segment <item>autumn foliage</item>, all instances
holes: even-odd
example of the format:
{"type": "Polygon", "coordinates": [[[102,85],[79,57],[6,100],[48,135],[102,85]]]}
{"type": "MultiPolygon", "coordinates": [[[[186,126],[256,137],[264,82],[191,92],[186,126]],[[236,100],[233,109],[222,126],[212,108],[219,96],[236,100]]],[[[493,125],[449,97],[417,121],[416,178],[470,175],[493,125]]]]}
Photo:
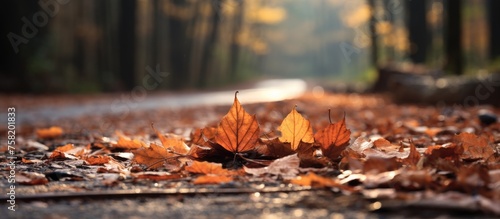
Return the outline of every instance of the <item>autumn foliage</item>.
{"type": "MultiPolygon", "coordinates": [[[[330,112],[324,111],[330,122],[322,126],[313,126],[307,116],[298,112],[296,106],[270,129],[261,128],[257,117],[248,113],[239,102],[236,92],[233,104],[217,124],[193,129],[190,135],[181,136],[170,133],[163,133],[152,126],[153,137],[144,139],[127,135],[119,131],[115,131],[116,141],[97,141],[85,146],[66,144],[56,147],[47,156],[49,161],[74,160],[83,160],[85,165],[98,166],[97,173],[115,173],[138,180],[162,181],[167,180],[184,180],[196,185],[215,184],[222,184],[234,182],[278,181],[304,187],[328,188],[346,193],[360,193],[369,198],[379,198],[379,191],[369,192],[381,188],[391,188],[395,197],[401,192],[425,191],[437,193],[451,191],[478,195],[488,201],[500,199],[500,193],[496,187],[500,179],[498,150],[494,148],[499,138],[486,133],[450,132],[440,127],[422,128],[416,120],[408,119],[392,130],[383,130],[388,123],[380,124],[381,135],[368,138],[354,129],[349,129],[346,120],[346,114],[336,122],[331,121],[330,112]],[[416,136],[420,134],[433,139],[433,144],[423,143],[422,138],[394,138],[408,130],[416,136]],[[131,159],[131,163],[124,165],[119,159],[131,159]],[[109,155],[111,151],[124,154],[109,155]],[[91,148],[100,150],[92,152],[91,148]]],[[[22,184],[31,185],[45,184],[49,182],[34,173],[24,173],[20,176],[22,184]]],[[[52,128],[35,131],[39,139],[54,139],[63,134],[62,128],[52,128]]],[[[495,205],[483,200],[485,210],[500,214],[500,211],[495,211],[495,205]]],[[[111,186],[117,182],[118,178],[103,180],[104,185],[111,186]]],[[[43,161],[23,158],[22,162],[26,164],[35,164],[43,161]]],[[[402,198],[411,199],[409,195],[402,198]]]]}

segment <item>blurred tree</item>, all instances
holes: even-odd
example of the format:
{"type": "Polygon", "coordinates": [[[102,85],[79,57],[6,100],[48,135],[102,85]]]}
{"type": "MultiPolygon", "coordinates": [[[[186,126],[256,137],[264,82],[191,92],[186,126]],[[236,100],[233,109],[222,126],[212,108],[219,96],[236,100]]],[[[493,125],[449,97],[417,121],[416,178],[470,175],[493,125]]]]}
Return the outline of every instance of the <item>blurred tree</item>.
{"type": "Polygon", "coordinates": [[[135,72],[135,62],[136,22],[136,0],[120,0],[120,17],[119,32],[119,36],[118,40],[120,41],[119,46],[120,66],[120,73],[122,80],[125,89],[129,90],[133,89],[136,85],[135,72]]]}
{"type": "Polygon", "coordinates": [[[445,0],[444,4],[445,8],[446,17],[445,21],[446,23],[445,27],[446,29],[444,37],[445,45],[445,50],[446,60],[444,69],[449,73],[456,75],[461,75],[463,72],[462,33],[462,15],[461,11],[462,7],[462,0],[445,0]]]}
{"type": "Polygon", "coordinates": [[[430,38],[426,19],[427,15],[427,11],[426,0],[420,1],[409,1],[406,3],[407,7],[408,19],[408,23],[410,46],[410,58],[413,63],[423,64],[426,60],[427,54],[427,50],[430,43],[430,38]]]}
{"type": "MultiPolygon", "coordinates": [[[[500,62],[500,26],[498,22],[500,21],[500,16],[499,12],[500,8],[500,1],[496,0],[488,0],[487,5],[488,10],[489,30],[489,48],[490,48],[489,52],[490,60],[496,62],[500,62]]],[[[497,66],[497,68],[500,67],[500,66],[497,66]]],[[[496,69],[496,70],[500,70],[500,69],[496,69]]]]}

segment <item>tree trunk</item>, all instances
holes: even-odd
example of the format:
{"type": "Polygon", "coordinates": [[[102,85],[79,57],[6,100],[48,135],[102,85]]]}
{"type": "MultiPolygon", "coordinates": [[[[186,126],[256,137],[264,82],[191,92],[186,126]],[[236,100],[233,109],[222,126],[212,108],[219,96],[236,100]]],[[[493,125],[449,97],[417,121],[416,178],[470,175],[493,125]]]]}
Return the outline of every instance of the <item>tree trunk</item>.
{"type": "Polygon", "coordinates": [[[407,3],[408,7],[408,25],[409,29],[410,49],[410,59],[415,63],[422,64],[425,62],[430,39],[428,32],[427,25],[426,16],[427,12],[426,7],[426,1],[410,1],[407,3]]]}
{"type": "Polygon", "coordinates": [[[457,75],[461,75],[463,72],[462,47],[462,24],[461,20],[462,20],[461,12],[462,0],[446,0],[445,3],[445,11],[447,15],[445,21],[446,25],[445,40],[444,38],[445,46],[445,52],[446,56],[445,71],[452,74],[457,75]]]}
{"type": "Polygon", "coordinates": [[[500,8],[500,1],[496,0],[489,0],[487,4],[488,11],[489,17],[488,16],[489,28],[489,35],[490,33],[489,39],[490,43],[489,44],[490,49],[489,54],[491,62],[492,61],[500,61],[500,26],[497,21],[500,21],[500,16],[499,12],[500,8]]]}
{"type": "Polygon", "coordinates": [[[371,64],[376,67],[378,66],[378,53],[377,36],[376,29],[375,24],[376,26],[375,8],[376,7],[375,0],[368,0],[368,4],[371,10],[370,20],[369,24],[369,28],[371,36],[371,64]]]}
{"type": "Polygon", "coordinates": [[[136,19],[136,0],[122,0],[120,7],[121,15],[120,13],[119,36],[119,40],[120,72],[121,78],[124,85],[124,88],[130,90],[134,88],[136,83],[135,76],[135,39],[136,27],[135,23],[136,19]]]}
{"type": "MultiPolygon", "coordinates": [[[[210,74],[211,76],[211,69],[210,69],[212,62],[212,57],[214,48],[216,44],[219,27],[220,13],[219,9],[215,5],[217,4],[212,4],[213,9],[212,12],[211,31],[207,39],[203,49],[203,54],[202,58],[197,86],[201,88],[206,86],[207,79],[210,74]]],[[[221,1],[223,0],[218,0],[221,1]]]]}

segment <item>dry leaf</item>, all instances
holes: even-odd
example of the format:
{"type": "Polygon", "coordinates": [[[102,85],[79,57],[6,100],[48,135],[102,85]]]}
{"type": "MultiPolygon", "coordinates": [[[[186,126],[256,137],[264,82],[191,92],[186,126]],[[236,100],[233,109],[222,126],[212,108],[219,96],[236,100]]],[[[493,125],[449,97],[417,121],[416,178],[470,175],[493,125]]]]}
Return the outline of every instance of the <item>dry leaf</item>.
{"type": "Polygon", "coordinates": [[[493,148],[489,146],[488,141],[485,137],[480,137],[474,134],[464,132],[454,137],[454,143],[461,144],[463,148],[463,152],[460,157],[466,160],[477,160],[479,159],[486,160],[492,156],[495,152],[493,148]]]}
{"type": "Polygon", "coordinates": [[[414,141],[410,141],[410,152],[407,158],[402,159],[402,163],[410,166],[415,167],[419,161],[421,157],[420,153],[417,151],[416,147],[413,142],[414,141]]]}
{"type": "Polygon", "coordinates": [[[167,162],[172,160],[176,161],[176,159],[173,159],[174,154],[170,153],[169,152],[165,147],[158,145],[154,143],[150,143],[150,147],[146,148],[144,147],[137,150],[132,151],[133,154],[134,152],[134,157],[133,161],[137,163],[146,165],[148,169],[155,169],[160,167],[167,163],[167,162]]]}
{"type": "Polygon", "coordinates": [[[302,186],[323,187],[337,187],[342,186],[337,180],[320,176],[315,174],[311,172],[310,172],[306,175],[300,176],[296,178],[291,180],[290,183],[302,186]]]}
{"type": "Polygon", "coordinates": [[[332,159],[337,159],[340,155],[343,150],[347,147],[350,139],[350,134],[351,134],[350,130],[346,128],[345,121],[345,115],[343,120],[337,123],[330,124],[324,129],[320,131],[314,136],[315,140],[319,142],[321,146],[324,155],[332,159]]]}
{"type": "Polygon", "coordinates": [[[233,178],[229,176],[215,175],[204,175],[197,177],[193,182],[193,184],[197,185],[204,184],[215,184],[228,183],[233,181],[233,178]]]}
{"type": "Polygon", "coordinates": [[[33,172],[23,172],[16,174],[15,179],[16,183],[18,183],[22,185],[43,185],[48,183],[48,181],[44,174],[37,173],[33,172]]]}
{"type": "Polygon", "coordinates": [[[52,126],[52,127],[44,129],[37,129],[36,132],[37,137],[43,139],[50,139],[60,137],[63,133],[63,129],[60,127],[56,126],[52,126]]]}
{"type": "Polygon", "coordinates": [[[178,154],[183,154],[183,155],[187,154],[190,149],[179,136],[176,136],[172,134],[170,134],[167,136],[163,135],[159,132],[155,130],[163,146],[170,149],[174,152],[178,154]]]}
{"type": "Polygon", "coordinates": [[[107,163],[109,163],[110,160],[112,160],[112,158],[106,155],[94,155],[92,156],[84,157],[83,161],[84,160],[86,161],[88,165],[103,165],[107,163]]]}
{"type": "Polygon", "coordinates": [[[205,127],[207,128],[199,129],[195,129],[191,134],[191,143],[193,144],[205,146],[208,140],[212,140],[215,136],[217,129],[213,127],[205,127]]]}
{"type": "Polygon", "coordinates": [[[136,179],[146,179],[156,181],[168,180],[177,179],[184,177],[183,175],[179,174],[172,174],[168,172],[151,172],[147,171],[149,172],[145,172],[134,174],[131,175],[136,179]]]}
{"type": "Polygon", "coordinates": [[[296,153],[288,156],[278,159],[274,161],[266,167],[260,168],[247,168],[245,165],[244,168],[245,172],[253,175],[258,176],[265,174],[270,174],[274,175],[279,176],[286,180],[291,179],[296,177],[299,171],[300,160],[296,153]]]}
{"type": "Polygon", "coordinates": [[[215,137],[215,141],[228,151],[235,153],[239,153],[249,151],[254,149],[256,145],[260,132],[259,125],[254,115],[252,116],[245,111],[239,102],[236,96],[237,92],[235,94],[234,102],[228,113],[223,117],[217,129],[215,137]]]}
{"type": "Polygon", "coordinates": [[[229,170],[225,169],[222,168],[222,164],[217,163],[205,162],[194,161],[190,166],[185,167],[185,170],[191,173],[207,174],[224,175],[231,175],[231,173],[229,170]]]}
{"type": "Polygon", "coordinates": [[[137,139],[131,139],[123,134],[123,133],[119,131],[115,131],[116,135],[118,135],[118,140],[116,144],[113,144],[113,147],[119,148],[130,149],[138,149],[142,147],[147,147],[147,145],[143,142],[137,139]]]}
{"type": "Polygon", "coordinates": [[[74,149],[74,145],[72,144],[66,144],[66,145],[58,147],[55,149],[53,150],[55,151],[62,152],[66,152],[70,150],[74,149]]]}
{"type": "Polygon", "coordinates": [[[312,128],[309,121],[303,117],[301,114],[296,111],[296,107],[294,107],[291,112],[287,115],[278,128],[282,135],[279,139],[282,142],[287,142],[291,144],[292,150],[297,150],[301,141],[307,143],[313,143],[314,139],[313,135],[312,128]]]}

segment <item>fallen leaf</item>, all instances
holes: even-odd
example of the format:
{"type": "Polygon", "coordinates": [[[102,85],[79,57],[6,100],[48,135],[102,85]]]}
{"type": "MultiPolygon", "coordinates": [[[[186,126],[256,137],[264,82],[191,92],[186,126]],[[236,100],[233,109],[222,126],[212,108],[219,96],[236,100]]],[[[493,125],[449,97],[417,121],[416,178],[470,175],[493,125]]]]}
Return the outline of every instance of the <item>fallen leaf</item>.
{"type": "Polygon", "coordinates": [[[165,148],[168,148],[173,152],[184,155],[187,154],[190,149],[184,142],[181,137],[171,134],[167,136],[166,136],[155,130],[162,144],[165,148]]]}
{"type": "Polygon", "coordinates": [[[410,166],[415,167],[419,161],[421,157],[420,153],[417,151],[416,147],[413,142],[414,141],[410,141],[410,152],[407,158],[402,159],[402,163],[410,166]]]}
{"type": "Polygon", "coordinates": [[[480,137],[476,135],[471,133],[464,132],[454,137],[454,142],[462,145],[463,149],[463,153],[460,155],[461,159],[470,160],[486,160],[492,156],[495,152],[493,148],[489,146],[488,139],[484,137],[480,137]]]}
{"type": "Polygon", "coordinates": [[[194,144],[199,145],[206,146],[207,141],[214,139],[216,134],[217,128],[211,127],[205,127],[207,128],[199,129],[195,129],[191,134],[191,143],[194,144]]]}
{"type": "Polygon", "coordinates": [[[66,144],[66,145],[58,147],[55,149],[54,150],[54,151],[65,152],[69,151],[70,150],[74,149],[74,145],[72,144],[66,144]]]}
{"type": "Polygon", "coordinates": [[[62,136],[63,132],[63,129],[60,127],[56,126],[52,126],[52,127],[44,129],[37,129],[36,132],[37,137],[41,139],[51,139],[56,138],[62,136]]]}
{"type": "Polygon", "coordinates": [[[217,163],[205,162],[194,161],[190,166],[185,167],[185,170],[191,173],[206,174],[225,175],[230,175],[230,171],[227,170],[222,168],[222,164],[217,163]]]}
{"type": "Polygon", "coordinates": [[[84,157],[83,161],[84,159],[88,165],[102,165],[108,163],[109,163],[110,160],[112,160],[112,158],[106,155],[92,155],[94,156],[90,156],[84,157]]]}
{"type": "Polygon", "coordinates": [[[147,145],[143,142],[137,139],[132,139],[126,136],[121,132],[119,131],[114,132],[117,134],[118,138],[118,139],[117,143],[113,144],[113,147],[119,148],[130,149],[138,149],[142,147],[146,147],[147,145]]]}
{"type": "Polygon", "coordinates": [[[316,173],[310,172],[306,175],[300,176],[296,178],[291,180],[290,183],[302,186],[323,187],[342,187],[342,186],[337,180],[330,178],[323,177],[315,174],[316,173]]]}
{"type": "Polygon", "coordinates": [[[295,151],[299,146],[300,142],[313,143],[314,139],[311,126],[309,121],[303,117],[300,113],[297,112],[296,107],[294,107],[291,112],[287,115],[278,128],[282,135],[279,139],[282,142],[287,142],[291,144],[291,149],[295,151]]]}
{"type": "Polygon", "coordinates": [[[252,116],[245,111],[239,102],[236,96],[238,92],[236,92],[235,95],[234,102],[228,113],[223,117],[217,129],[215,137],[215,141],[227,150],[233,153],[239,153],[249,151],[254,149],[256,145],[260,132],[259,125],[254,115],[252,116]]]}
{"type": "Polygon", "coordinates": [[[245,165],[244,168],[245,172],[251,174],[255,176],[259,176],[265,174],[269,174],[279,176],[286,180],[295,178],[299,172],[300,160],[296,153],[288,156],[275,160],[270,164],[266,167],[260,168],[247,168],[245,165]]]}
{"type": "Polygon", "coordinates": [[[197,177],[194,181],[193,179],[193,184],[197,185],[204,184],[217,184],[228,183],[233,181],[233,178],[229,176],[217,175],[204,175],[197,177]]]}
{"type": "Polygon", "coordinates": [[[169,152],[165,147],[158,145],[154,143],[150,143],[150,147],[145,148],[145,147],[132,151],[133,154],[134,152],[134,157],[133,161],[137,163],[146,165],[148,169],[156,169],[166,164],[166,163],[174,161],[177,162],[177,160],[173,158],[174,154],[170,153],[169,152]]]}
{"type": "Polygon", "coordinates": [[[22,185],[43,185],[48,183],[48,181],[44,174],[37,173],[33,172],[23,172],[16,174],[15,179],[16,183],[18,183],[22,185]]]}
{"type": "Polygon", "coordinates": [[[320,131],[316,133],[314,137],[316,141],[320,143],[324,156],[325,156],[331,159],[337,159],[340,155],[343,150],[347,147],[350,139],[350,134],[351,134],[350,130],[346,128],[345,121],[345,115],[341,122],[334,123],[330,123],[327,127],[320,131]]]}
{"type": "Polygon", "coordinates": [[[146,179],[156,181],[170,180],[175,179],[179,179],[184,177],[183,175],[179,174],[172,174],[168,172],[153,172],[150,171],[146,172],[140,172],[142,173],[130,174],[136,179],[146,179]]]}
{"type": "Polygon", "coordinates": [[[278,158],[284,157],[292,154],[297,153],[296,152],[292,150],[290,146],[286,143],[281,142],[278,138],[273,138],[275,139],[267,140],[261,140],[262,144],[256,147],[256,151],[260,154],[267,157],[278,158]]]}

